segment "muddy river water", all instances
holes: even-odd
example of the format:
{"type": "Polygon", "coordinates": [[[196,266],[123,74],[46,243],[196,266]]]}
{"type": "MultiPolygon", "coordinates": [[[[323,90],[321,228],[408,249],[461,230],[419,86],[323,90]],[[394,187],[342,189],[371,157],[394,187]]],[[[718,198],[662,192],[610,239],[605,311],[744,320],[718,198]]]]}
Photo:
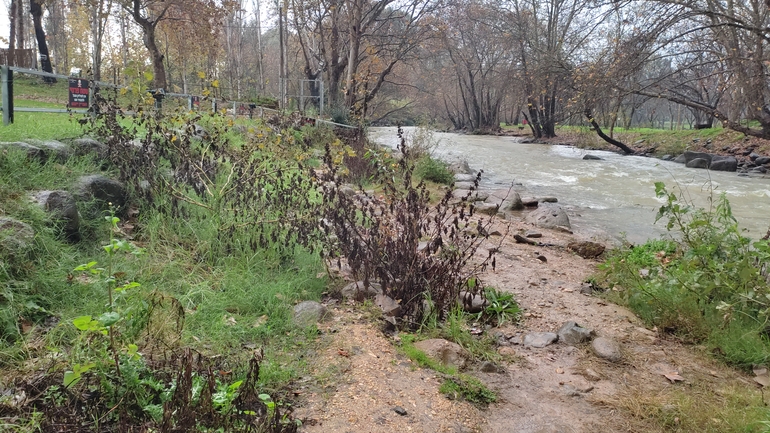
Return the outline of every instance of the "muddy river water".
{"type": "MultiPolygon", "coordinates": [[[[692,202],[701,207],[709,207],[710,197],[716,198],[722,192],[726,193],[734,215],[748,236],[756,239],[764,235],[770,225],[770,179],[739,177],[736,173],[716,172],[700,169],[690,169],[681,164],[638,156],[628,156],[606,151],[589,151],[569,146],[521,143],[518,137],[478,136],[435,132],[433,138],[439,141],[433,155],[446,161],[465,160],[473,170],[484,170],[481,186],[498,189],[512,186],[523,196],[554,196],[567,208],[575,231],[579,234],[619,239],[622,234],[634,243],[666,233],[664,220],[654,224],[656,213],[663,201],[655,197],[654,182],[664,182],[670,190],[683,193],[692,202]],[[600,157],[603,160],[582,160],[587,153],[600,157]]],[[[395,128],[371,128],[369,135],[375,142],[393,147],[399,142],[395,128]]],[[[416,132],[407,128],[407,134],[416,132]]]]}

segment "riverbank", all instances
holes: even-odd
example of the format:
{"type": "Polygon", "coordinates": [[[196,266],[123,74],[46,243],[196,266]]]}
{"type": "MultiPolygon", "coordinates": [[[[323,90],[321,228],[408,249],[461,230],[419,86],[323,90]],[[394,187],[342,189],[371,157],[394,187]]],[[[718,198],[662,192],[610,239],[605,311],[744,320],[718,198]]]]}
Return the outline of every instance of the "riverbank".
{"type": "MultiPolygon", "coordinates": [[[[577,238],[560,230],[541,230],[517,217],[497,222],[492,231],[510,234],[504,239],[493,235],[478,254],[480,260],[489,248],[498,248],[496,270],[489,269],[481,277],[484,282],[515,296],[524,313],[518,323],[485,330],[475,338],[496,337],[496,353],[474,361],[465,369],[497,394],[498,401],[483,409],[459,400],[447,400],[438,390],[442,375],[419,367],[399,350],[400,337],[381,333],[382,320],[368,310],[327,300],[335,319],[321,325],[323,348],[317,353],[316,376],[326,380],[305,383],[299,391],[301,398],[294,413],[304,421],[302,431],[313,432],[338,431],[489,432],[546,433],[569,432],[705,432],[762,431],[754,421],[765,410],[761,392],[751,377],[715,361],[703,348],[682,345],[678,340],[657,329],[649,329],[629,311],[605,300],[585,282],[596,270],[599,260],[582,258],[566,247],[577,238]],[[619,346],[620,358],[600,358],[591,343],[526,343],[527,336],[554,333],[570,320],[619,346]],[[539,245],[517,243],[512,235],[540,232],[539,245]]],[[[469,321],[465,333],[478,327],[469,321]]]]}

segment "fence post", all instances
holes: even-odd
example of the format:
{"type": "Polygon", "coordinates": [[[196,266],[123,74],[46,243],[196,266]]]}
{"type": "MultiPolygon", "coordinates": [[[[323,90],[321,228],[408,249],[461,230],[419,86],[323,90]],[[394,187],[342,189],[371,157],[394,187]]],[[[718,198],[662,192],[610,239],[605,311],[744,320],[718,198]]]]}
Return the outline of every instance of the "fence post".
{"type": "Polygon", "coordinates": [[[213,114],[216,114],[217,112],[217,105],[216,98],[212,98],[212,104],[213,114]]]}
{"type": "Polygon", "coordinates": [[[321,79],[319,82],[320,86],[320,96],[319,111],[319,115],[318,113],[319,118],[323,116],[324,106],[324,83],[321,79]]]}
{"type": "Polygon", "coordinates": [[[8,125],[14,122],[13,92],[13,71],[9,66],[5,65],[6,66],[0,66],[0,85],[2,89],[2,99],[3,121],[4,125],[8,125]]]}
{"type": "Polygon", "coordinates": [[[193,97],[194,96],[190,95],[188,97],[188,111],[192,111],[193,107],[193,97]]]}

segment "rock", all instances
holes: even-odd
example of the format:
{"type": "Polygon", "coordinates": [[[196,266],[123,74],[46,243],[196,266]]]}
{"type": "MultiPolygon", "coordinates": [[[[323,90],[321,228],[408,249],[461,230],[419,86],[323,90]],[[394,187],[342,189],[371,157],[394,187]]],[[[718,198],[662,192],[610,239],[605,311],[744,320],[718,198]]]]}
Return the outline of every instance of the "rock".
{"type": "Polygon", "coordinates": [[[734,172],[737,170],[738,162],[736,158],[732,156],[722,156],[714,155],[710,164],[709,169],[713,171],[723,171],[734,172]]]}
{"type": "Polygon", "coordinates": [[[686,164],[696,159],[705,159],[710,165],[711,161],[712,155],[708,153],[702,152],[689,151],[685,151],[683,155],[684,155],[686,164]]]}
{"type": "Polygon", "coordinates": [[[566,212],[561,206],[555,205],[548,205],[546,206],[541,206],[529,213],[524,221],[534,224],[539,227],[546,228],[554,228],[558,226],[572,228],[566,212]]]}
{"type": "Polygon", "coordinates": [[[476,176],[472,174],[458,173],[454,175],[454,178],[455,182],[473,182],[476,180],[476,176]]]}
{"type": "Polygon", "coordinates": [[[64,163],[73,153],[71,148],[62,142],[55,140],[45,140],[28,139],[28,143],[41,149],[46,156],[47,159],[51,159],[60,163],[64,163]]]}
{"type": "Polygon", "coordinates": [[[499,366],[489,361],[484,361],[480,366],[479,370],[482,372],[487,373],[503,373],[505,370],[499,366]]]}
{"type": "Polygon", "coordinates": [[[307,327],[330,318],[330,314],[326,308],[326,307],[315,301],[304,301],[294,306],[294,321],[301,326],[307,327]]]}
{"type": "Polygon", "coordinates": [[[519,194],[515,191],[510,191],[500,206],[500,209],[504,211],[515,211],[524,209],[525,206],[519,194]]]}
{"type": "Polygon", "coordinates": [[[69,192],[63,191],[41,191],[33,195],[34,200],[57,221],[62,223],[64,234],[70,239],[75,240],[79,237],[80,221],[80,217],[75,199],[69,192]]]}
{"type": "Polygon", "coordinates": [[[455,182],[453,186],[454,186],[455,189],[466,190],[472,190],[477,188],[477,186],[472,182],[455,182]]]}
{"type": "Polygon", "coordinates": [[[457,344],[443,339],[430,339],[417,342],[413,346],[423,352],[429,357],[444,364],[442,365],[455,367],[461,369],[465,367],[468,361],[470,355],[467,351],[457,344]]]}
{"type": "Polygon", "coordinates": [[[759,157],[753,162],[758,165],[764,165],[770,163],[770,157],[762,156],[763,157],[759,157]]]}
{"type": "Polygon", "coordinates": [[[668,154],[661,156],[661,160],[668,161],[670,161],[674,159],[674,157],[672,155],[668,154]]]}
{"type": "Polygon", "coordinates": [[[709,166],[709,160],[702,158],[696,158],[686,162],[685,166],[689,168],[696,168],[707,169],[709,166]]]}
{"type": "Polygon", "coordinates": [[[498,347],[497,351],[500,356],[512,358],[516,356],[517,355],[516,351],[512,347],[506,346],[500,346],[502,347],[498,347]]]}
{"type": "Polygon", "coordinates": [[[399,303],[393,299],[383,294],[377,294],[375,297],[374,302],[382,311],[384,315],[389,316],[400,316],[401,308],[399,303]]]}
{"type": "Polygon", "coordinates": [[[483,299],[481,295],[477,294],[475,295],[469,292],[465,291],[461,291],[459,294],[459,300],[464,310],[465,311],[471,313],[478,313],[482,311],[488,304],[486,299],[483,299]]]}
{"type": "Polygon", "coordinates": [[[593,292],[593,285],[589,283],[582,283],[579,290],[581,294],[591,295],[593,292]]]}
{"type": "Polygon", "coordinates": [[[35,231],[30,225],[15,219],[8,217],[0,217],[0,260],[5,256],[16,257],[20,256],[26,253],[32,248],[35,236],[35,231]]]}
{"type": "Polygon", "coordinates": [[[477,191],[472,191],[470,198],[470,200],[475,202],[479,201],[483,201],[487,200],[490,196],[490,193],[486,191],[481,191],[475,190],[477,191]]]}
{"type": "Polygon", "coordinates": [[[499,207],[499,205],[493,203],[489,203],[483,202],[485,203],[478,203],[474,204],[475,212],[481,214],[493,216],[497,214],[499,207]]]}
{"type": "Polygon", "coordinates": [[[597,257],[602,254],[605,250],[605,246],[601,244],[589,241],[573,241],[568,243],[567,248],[573,251],[582,258],[589,259],[597,257]]]}
{"type": "Polygon", "coordinates": [[[108,178],[101,175],[91,175],[81,177],[78,181],[76,188],[76,197],[80,200],[84,201],[97,200],[103,209],[108,209],[108,203],[112,203],[112,206],[120,213],[127,207],[128,201],[128,196],[125,188],[122,183],[108,178]]]}
{"type": "Polygon", "coordinates": [[[362,301],[365,299],[370,299],[378,295],[383,293],[381,285],[373,282],[367,287],[365,287],[364,281],[357,281],[349,284],[342,288],[340,294],[347,299],[354,299],[358,301],[362,301]]]}
{"type": "Polygon", "coordinates": [[[604,159],[600,157],[595,155],[589,154],[585,154],[582,159],[585,160],[602,160],[604,159]]]}
{"type": "Polygon", "coordinates": [[[546,263],[548,258],[543,255],[538,255],[537,258],[539,260],[542,262],[546,263]]]}
{"type": "Polygon", "coordinates": [[[21,142],[0,142],[0,150],[4,150],[6,149],[11,150],[15,149],[21,151],[26,152],[28,159],[36,159],[41,162],[45,162],[46,156],[42,149],[36,146],[31,145],[27,143],[21,142]]]}
{"type": "Polygon", "coordinates": [[[539,202],[546,203],[557,203],[558,201],[559,200],[555,197],[551,197],[545,196],[547,197],[539,197],[538,200],[539,202]]]}
{"type": "Polygon", "coordinates": [[[401,416],[405,416],[408,414],[406,410],[402,407],[401,406],[397,406],[393,408],[394,412],[401,416]]]}
{"type": "Polygon", "coordinates": [[[601,380],[601,376],[596,372],[593,369],[587,368],[584,373],[583,376],[588,380],[593,382],[597,382],[601,380]]]}
{"type": "Polygon", "coordinates": [[[103,159],[107,157],[109,149],[108,146],[92,138],[85,137],[73,140],[71,144],[72,147],[76,156],[84,156],[90,154],[95,154],[98,158],[103,159]]]}
{"type": "Polygon", "coordinates": [[[579,326],[575,321],[569,321],[564,323],[557,333],[559,338],[559,342],[569,345],[577,345],[590,340],[594,334],[593,331],[579,326]]]}
{"type": "Polygon", "coordinates": [[[603,337],[598,337],[593,340],[591,346],[595,354],[600,358],[613,362],[618,362],[622,360],[622,354],[620,346],[618,343],[611,339],[603,337]]]}
{"type": "Polygon", "coordinates": [[[526,238],[540,238],[542,237],[542,233],[535,231],[527,231],[525,235],[526,238]]]}
{"type": "Polygon", "coordinates": [[[341,185],[339,188],[339,192],[343,195],[350,198],[356,195],[356,189],[353,187],[349,185],[341,185]]]}
{"type": "Polygon", "coordinates": [[[749,172],[752,173],[763,173],[761,174],[767,173],[768,169],[763,166],[753,167],[749,172]]]}
{"type": "Polygon", "coordinates": [[[684,154],[682,154],[673,159],[673,161],[679,163],[684,164],[687,162],[685,157],[684,154]]]}
{"type": "Polygon", "coordinates": [[[526,346],[538,348],[542,348],[554,343],[558,340],[558,335],[554,333],[548,332],[534,332],[527,334],[524,338],[523,346],[526,346]]]}
{"type": "Polygon", "coordinates": [[[762,155],[760,155],[754,152],[751,152],[749,155],[749,159],[752,161],[754,161],[762,155]]]}
{"type": "Polygon", "coordinates": [[[460,174],[469,174],[473,175],[474,173],[469,166],[468,162],[464,160],[460,160],[449,164],[449,170],[455,173],[460,174]]]}
{"type": "Polygon", "coordinates": [[[526,207],[537,207],[539,203],[538,199],[535,197],[527,197],[520,199],[522,200],[522,204],[526,207]]]}

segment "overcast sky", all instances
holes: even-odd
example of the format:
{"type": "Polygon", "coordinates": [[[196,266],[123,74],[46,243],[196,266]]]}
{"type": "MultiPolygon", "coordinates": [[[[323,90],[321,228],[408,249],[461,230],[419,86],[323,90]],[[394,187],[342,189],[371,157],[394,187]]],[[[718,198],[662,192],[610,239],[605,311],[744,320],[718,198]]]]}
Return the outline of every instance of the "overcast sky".
{"type": "Polygon", "coordinates": [[[9,14],[8,9],[10,4],[9,0],[0,0],[0,48],[8,48],[8,41],[10,25],[9,20],[9,14]]]}

